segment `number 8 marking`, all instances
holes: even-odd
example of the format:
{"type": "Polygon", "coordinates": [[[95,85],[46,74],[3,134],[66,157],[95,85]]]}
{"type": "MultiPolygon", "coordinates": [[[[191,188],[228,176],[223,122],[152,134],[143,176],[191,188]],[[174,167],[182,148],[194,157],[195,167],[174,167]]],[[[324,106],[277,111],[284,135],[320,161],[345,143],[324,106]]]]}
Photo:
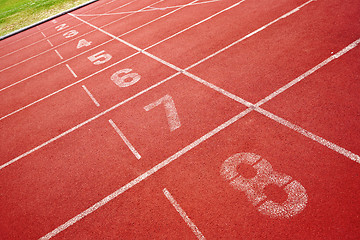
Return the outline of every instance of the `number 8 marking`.
{"type": "Polygon", "coordinates": [[[290,176],[280,173],[274,171],[270,163],[264,159],[260,160],[261,156],[251,153],[238,153],[225,160],[221,168],[220,174],[227,180],[229,181],[230,185],[236,189],[245,192],[248,198],[255,207],[261,202],[264,202],[257,207],[257,208],[260,213],[267,215],[273,218],[290,218],[301,212],[306,206],[308,199],[305,188],[296,180],[289,182],[293,179],[290,176]],[[288,197],[286,201],[280,204],[270,200],[266,200],[267,198],[264,192],[265,187],[270,184],[274,184],[282,188],[287,193],[288,197]],[[241,164],[247,164],[253,167],[258,173],[252,178],[248,179],[238,174],[237,167],[241,164]]]}

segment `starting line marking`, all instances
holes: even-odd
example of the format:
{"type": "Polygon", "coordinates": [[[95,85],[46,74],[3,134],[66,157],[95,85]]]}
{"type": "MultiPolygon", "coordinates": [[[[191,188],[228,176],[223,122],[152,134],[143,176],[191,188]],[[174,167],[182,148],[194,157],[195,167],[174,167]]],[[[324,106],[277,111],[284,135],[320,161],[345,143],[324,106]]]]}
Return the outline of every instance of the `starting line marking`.
{"type": "Polygon", "coordinates": [[[90,98],[94,103],[98,108],[100,105],[98,102],[88,89],[87,89],[85,85],[82,85],[82,87],[88,95],[90,98]]]}
{"type": "Polygon", "coordinates": [[[109,122],[111,125],[122,139],[128,147],[138,160],[141,159],[141,156],[136,150],[133,146],[128,140],[126,137],[117,126],[113,121],[113,120],[110,119],[109,122]]]}
{"type": "Polygon", "coordinates": [[[186,223],[188,225],[199,240],[206,240],[206,239],[197,227],[188,216],[171,194],[165,187],[163,190],[163,192],[164,194],[169,201],[180,215],[186,223]]]}

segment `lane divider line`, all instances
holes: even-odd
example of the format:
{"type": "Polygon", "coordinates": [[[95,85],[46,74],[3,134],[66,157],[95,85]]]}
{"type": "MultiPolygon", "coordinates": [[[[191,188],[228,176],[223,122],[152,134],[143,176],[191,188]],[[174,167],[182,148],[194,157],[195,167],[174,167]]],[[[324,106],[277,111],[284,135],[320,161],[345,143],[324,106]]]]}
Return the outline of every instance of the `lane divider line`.
{"type": "Polygon", "coordinates": [[[63,58],[57,50],[56,49],[54,50],[61,60],[63,59],[63,58]]]}
{"type": "Polygon", "coordinates": [[[51,238],[55,236],[83,218],[92,213],[120,195],[146,179],[161,169],[180,157],[197,146],[203,142],[229,126],[253,110],[248,108],[211,131],[201,137],[182,149],[163,161],[158,164],[149,170],[137,177],[114,192],[104,198],[87,209],[66,222],[44,236],[39,239],[41,240],[46,240],[51,238]]]}
{"type": "Polygon", "coordinates": [[[98,108],[100,105],[93,95],[91,93],[86,87],[85,85],[82,85],[82,87],[86,93],[87,93],[90,98],[98,108]]]}
{"type": "Polygon", "coordinates": [[[172,195],[165,187],[163,190],[163,193],[175,209],[180,215],[188,226],[189,226],[192,231],[196,236],[199,240],[207,240],[198,228],[189,217],[172,195]]]}
{"type": "Polygon", "coordinates": [[[138,160],[141,159],[141,155],[138,153],[134,147],[129,141],[126,137],[117,126],[113,121],[113,120],[110,119],[109,122],[113,128],[114,128],[117,133],[122,139],[124,142],[135,156],[138,160]]]}
{"type": "Polygon", "coordinates": [[[75,73],[67,63],[66,66],[68,69],[72,74],[76,79],[77,77],[77,75],[75,73]]]}

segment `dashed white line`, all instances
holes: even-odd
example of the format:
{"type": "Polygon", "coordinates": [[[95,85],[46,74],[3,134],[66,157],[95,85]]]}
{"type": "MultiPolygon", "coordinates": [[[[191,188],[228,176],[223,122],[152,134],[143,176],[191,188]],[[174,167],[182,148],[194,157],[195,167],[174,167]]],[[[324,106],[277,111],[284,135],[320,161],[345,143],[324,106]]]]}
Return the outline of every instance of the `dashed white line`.
{"type": "Polygon", "coordinates": [[[47,40],[51,47],[53,47],[54,46],[48,38],[47,40]]]}
{"type": "Polygon", "coordinates": [[[115,130],[120,137],[121,137],[124,142],[135,156],[138,160],[139,158],[140,160],[141,156],[136,150],[133,146],[128,140],[126,137],[117,126],[113,121],[113,120],[110,119],[109,122],[111,125],[115,130]]]}
{"type": "Polygon", "coordinates": [[[54,50],[61,60],[62,58],[63,60],[63,58],[57,50],[54,50]]]}
{"type": "Polygon", "coordinates": [[[165,187],[163,190],[163,192],[164,194],[169,201],[180,215],[193,232],[199,240],[204,240],[206,239],[203,234],[202,234],[198,228],[188,216],[186,213],[175,199],[171,194],[165,187]]]}
{"type": "Polygon", "coordinates": [[[100,105],[98,102],[88,89],[87,89],[85,85],[82,85],[82,87],[88,95],[90,98],[94,103],[98,108],[100,105]]]}
{"type": "Polygon", "coordinates": [[[46,35],[41,31],[40,30],[41,34],[45,37],[43,38],[46,38],[46,35]]]}
{"type": "Polygon", "coordinates": [[[77,75],[75,73],[67,63],[66,65],[67,67],[74,77],[77,78],[77,75]]]}

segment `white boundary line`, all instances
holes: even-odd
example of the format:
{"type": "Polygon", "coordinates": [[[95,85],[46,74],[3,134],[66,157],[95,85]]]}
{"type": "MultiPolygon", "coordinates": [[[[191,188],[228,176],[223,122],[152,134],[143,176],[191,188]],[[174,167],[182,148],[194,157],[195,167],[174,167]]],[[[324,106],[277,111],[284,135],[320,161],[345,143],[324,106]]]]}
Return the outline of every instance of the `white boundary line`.
{"type": "Polygon", "coordinates": [[[207,1],[195,3],[182,5],[177,5],[166,7],[157,8],[151,7],[149,9],[133,11],[121,12],[111,13],[93,14],[73,14],[73,15],[81,17],[94,16],[109,16],[126,14],[131,13],[139,13],[153,11],[165,10],[173,8],[177,8],[198,5],[221,1],[223,0],[210,0],[212,1],[207,1]]]}
{"type": "MultiPolygon", "coordinates": [[[[4,116],[0,117],[0,121],[7,117],[8,117],[29,107],[48,98],[80,82],[85,80],[90,77],[99,73],[117,64],[134,56],[138,54],[140,52],[138,52],[123,59],[115,63],[88,76],[79,81],[69,85],[48,95],[33,102],[4,116]]],[[[144,49],[145,50],[146,50],[174,37],[198,25],[207,21],[220,14],[237,6],[245,1],[246,0],[242,0],[238,2],[202,20],[166,38],[144,49]]],[[[28,79],[44,72],[59,65],[68,61],[78,56],[74,56],[74,57],[68,59],[55,65],[30,76],[8,86],[1,89],[0,88],[0,92],[7,89],[28,79]]],[[[88,50],[80,54],[78,55],[80,55],[91,50],[95,49],[96,47],[93,48],[88,50]]],[[[113,41],[115,40],[113,38],[107,42],[113,41]]],[[[103,43],[97,46],[98,47],[108,42],[103,43]]]]}
{"type": "Polygon", "coordinates": [[[66,66],[68,69],[72,74],[76,79],[77,77],[77,75],[75,73],[67,63],[66,66]]]}
{"type": "MultiPolygon", "coordinates": [[[[23,37],[14,41],[10,42],[7,44],[0,46],[0,49],[4,48],[13,44],[24,39],[32,36],[38,33],[36,33],[36,32],[29,35],[23,37]]],[[[85,13],[100,7],[108,4],[115,1],[119,1],[117,0],[113,0],[108,3],[105,3],[98,6],[92,9],[90,9],[84,12],[85,13]]],[[[71,18],[58,22],[54,23],[56,24],[60,24],[63,23],[68,22],[71,18]]],[[[42,30],[46,30],[53,27],[51,26],[45,28],[42,30]]],[[[124,5],[127,5],[131,3],[137,1],[135,0],[132,1],[124,5]]],[[[53,35],[48,36],[51,37],[55,35],[53,35]]],[[[111,9],[114,10],[119,8],[114,8],[116,9],[111,9]]],[[[56,19],[51,20],[53,21],[56,20],[56,19]]]]}
{"type": "Polygon", "coordinates": [[[124,142],[135,156],[138,160],[141,159],[141,156],[136,150],[133,146],[128,140],[126,137],[117,126],[113,121],[113,120],[110,119],[109,122],[113,128],[114,128],[117,133],[122,139],[124,142]]]}
{"type": "Polygon", "coordinates": [[[91,93],[86,87],[85,85],[82,85],[82,87],[86,93],[87,93],[90,98],[98,108],[100,105],[93,95],[91,93]]]}
{"type": "Polygon", "coordinates": [[[179,204],[174,198],[169,191],[165,188],[164,187],[163,192],[165,196],[173,206],[183,219],[185,222],[196,236],[199,240],[206,240],[206,239],[203,234],[202,234],[198,228],[192,221],[188,216],[184,210],[183,210],[179,204]]]}

